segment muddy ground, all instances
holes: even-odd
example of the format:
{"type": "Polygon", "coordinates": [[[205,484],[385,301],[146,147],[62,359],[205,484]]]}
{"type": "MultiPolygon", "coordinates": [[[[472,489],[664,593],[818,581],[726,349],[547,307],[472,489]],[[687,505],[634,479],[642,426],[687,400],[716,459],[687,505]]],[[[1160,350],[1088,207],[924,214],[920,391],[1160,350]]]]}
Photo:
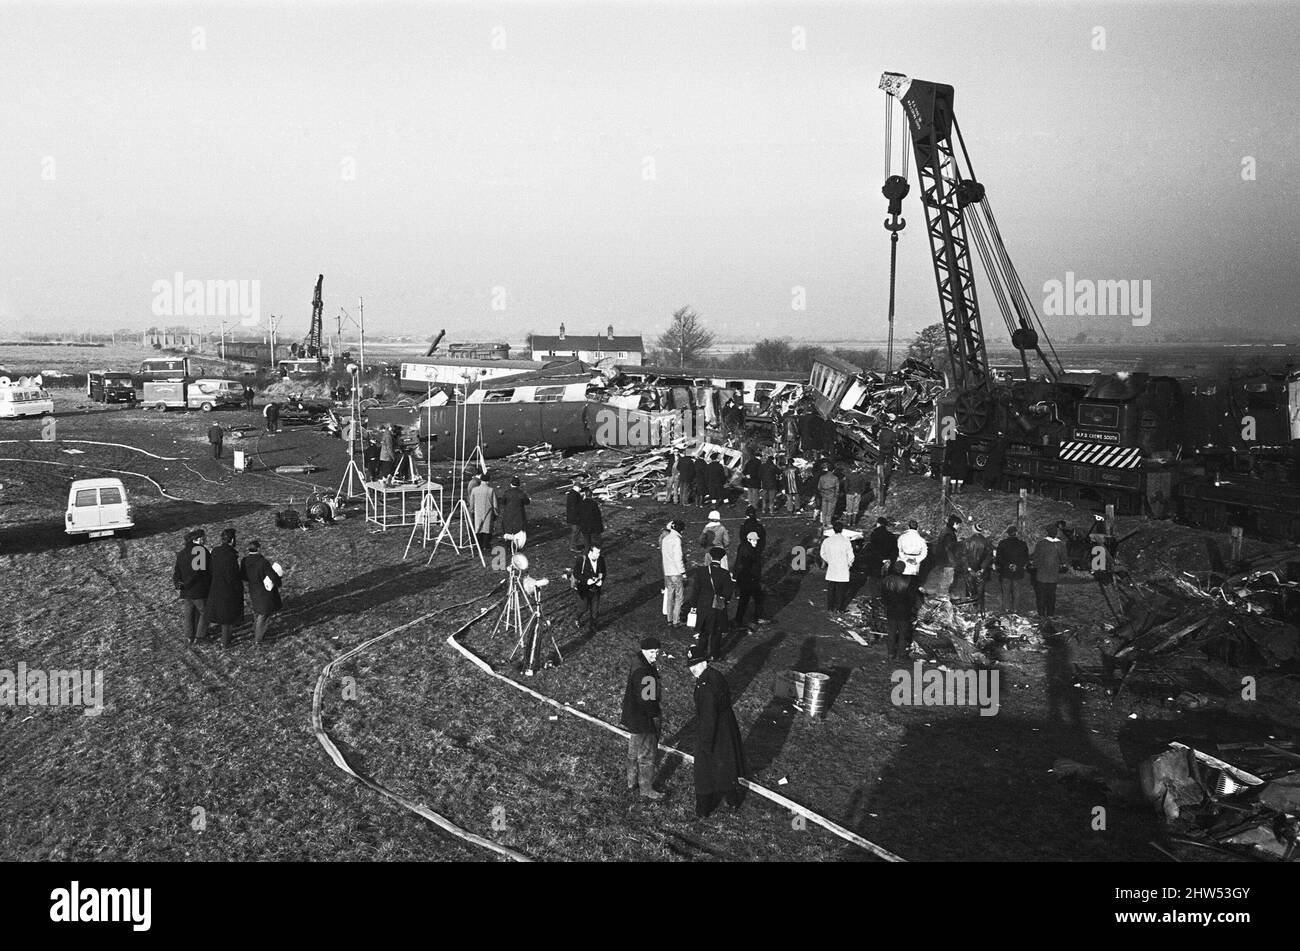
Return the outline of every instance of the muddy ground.
{"type": "MultiPolygon", "coordinates": [[[[565,663],[525,678],[509,658],[515,640],[494,630],[502,574],[446,550],[403,557],[408,531],[378,531],[358,511],[332,529],[276,530],[272,513],[318,486],[337,487],[346,458],[342,443],[310,430],[226,442],[247,448],[256,470],[239,475],[209,453],[203,434],[212,419],[253,425],[262,417],[237,411],[205,415],[87,407],[60,395],[59,443],[0,442],[1,669],[103,669],[106,710],[97,718],[58,708],[0,707],[0,859],[491,859],[362,786],[334,767],[310,729],[312,691],[325,663],[372,636],[438,611],[345,664],[325,684],[324,723],[355,768],[471,830],[539,859],[638,859],[871,860],[864,851],[752,795],[740,811],[695,822],[689,768],[670,758],[661,765],[662,805],[643,804],[623,792],[624,740],[489,679],[444,642],[450,632],[482,615],[461,640],[501,672],[604,720],[616,721],[629,656],[644,633],[664,638],[665,742],[690,751],[695,737],[684,637],[661,619],[658,530],[677,510],[649,500],[605,505],[608,580],[601,629],[592,637],[574,627],[572,597],[558,576],[570,563],[561,496],[565,479],[608,462],[610,452],[497,472],[521,475],[533,498],[528,552],[538,573],[553,579],[546,606],[565,663]],[[286,570],[285,611],[274,618],[272,643],[257,653],[246,626],[230,649],[185,646],[170,574],[185,529],[235,527],[242,542],[257,537],[286,570]],[[130,537],[69,544],[61,529],[68,482],[109,468],[151,476],[178,502],[137,476],[126,475],[139,527],[130,537]],[[315,476],[278,476],[271,467],[309,462],[326,468],[315,476]]],[[[769,625],[734,633],[721,666],[731,685],[753,778],[909,860],[1152,860],[1162,827],[1134,786],[1138,761],[1168,739],[1297,738],[1295,679],[1277,671],[1240,671],[1189,657],[1230,691],[1203,710],[1181,711],[1164,695],[1113,697],[1075,677],[1074,665],[1095,666],[1107,609],[1093,583],[1060,586],[1065,632],[1047,652],[1010,652],[1002,659],[1001,710],[894,706],[884,646],[862,646],[824,612],[824,576],[792,567],[791,551],[815,542],[809,517],[768,519],[769,625]],[[784,668],[828,673],[833,687],[826,718],[813,721],[772,695],[775,676],[784,668]],[[1099,768],[1097,780],[1064,779],[1048,770],[1061,758],[1099,768]],[[1259,676],[1259,700],[1243,702],[1235,691],[1244,673],[1259,676]]],[[[1138,575],[1206,569],[1206,534],[1172,524],[1121,520],[1120,533],[1139,528],[1122,553],[1138,575]]],[[[887,511],[935,522],[938,486],[927,479],[902,478],[887,511]]],[[[969,512],[1001,528],[1015,509],[1011,498],[978,491],[959,500],[969,512]]],[[[1088,516],[1033,499],[1032,522],[1088,516]]],[[[0,439],[36,439],[39,421],[7,422],[0,439]]],[[[691,540],[706,521],[695,508],[685,513],[691,540]]]]}

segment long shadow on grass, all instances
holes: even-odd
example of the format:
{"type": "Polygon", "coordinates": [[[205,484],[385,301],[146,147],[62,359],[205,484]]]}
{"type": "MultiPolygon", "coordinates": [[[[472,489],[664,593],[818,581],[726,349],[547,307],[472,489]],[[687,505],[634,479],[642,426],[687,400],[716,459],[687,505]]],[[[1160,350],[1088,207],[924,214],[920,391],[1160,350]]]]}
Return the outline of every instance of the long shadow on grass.
{"type": "MultiPolygon", "coordinates": [[[[776,632],[761,643],[756,645],[741,657],[730,671],[724,671],[734,704],[764,668],[770,656],[787,636],[782,632],[776,632]]],[[[693,751],[697,717],[691,717],[666,744],[688,752],[693,751]],[[690,746],[682,746],[686,739],[693,740],[690,746]]],[[[669,757],[663,764],[655,782],[661,789],[670,780],[683,761],[676,757],[669,757]]]]}
{"type": "MultiPolygon", "coordinates": [[[[246,502],[203,505],[191,501],[142,506],[137,510],[139,521],[125,538],[144,538],[176,532],[177,549],[182,546],[184,530],[202,526],[221,525],[254,512],[267,509],[266,504],[246,502]]],[[[84,537],[71,538],[63,532],[63,523],[52,518],[47,522],[12,525],[0,531],[0,554],[34,554],[87,542],[84,537]]]]}
{"type": "Polygon", "coordinates": [[[454,566],[443,565],[431,570],[419,562],[397,566],[383,566],[353,577],[344,582],[313,591],[311,603],[290,606],[278,616],[284,626],[275,632],[277,640],[298,635],[318,623],[339,617],[361,614],[378,605],[410,595],[425,593],[445,582],[454,566]]]}

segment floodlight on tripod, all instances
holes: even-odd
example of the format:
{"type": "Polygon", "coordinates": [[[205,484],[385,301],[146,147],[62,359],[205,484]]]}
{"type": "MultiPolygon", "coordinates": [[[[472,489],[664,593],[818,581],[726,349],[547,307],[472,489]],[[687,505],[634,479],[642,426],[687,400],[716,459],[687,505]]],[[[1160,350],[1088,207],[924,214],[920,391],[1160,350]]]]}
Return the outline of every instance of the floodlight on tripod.
{"type": "MultiPolygon", "coordinates": [[[[550,582],[544,578],[535,578],[528,574],[529,559],[521,553],[514,553],[507,568],[508,579],[507,598],[493,635],[504,626],[517,634],[517,643],[509,659],[522,652],[526,676],[534,676],[543,627],[550,628],[550,621],[544,615],[542,604],[542,591],[550,582]]],[[[559,662],[564,661],[558,646],[552,634],[551,643],[559,662]]]]}
{"type": "Polygon", "coordinates": [[[359,403],[359,367],[354,363],[348,363],[347,370],[351,383],[351,423],[348,444],[348,463],[336,494],[336,498],[343,500],[365,495],[366,475],[356,461],[357,448],[364,440],[359,403]],[[353,482],[354,478],[360,491],[353,493],[353,482]]]}

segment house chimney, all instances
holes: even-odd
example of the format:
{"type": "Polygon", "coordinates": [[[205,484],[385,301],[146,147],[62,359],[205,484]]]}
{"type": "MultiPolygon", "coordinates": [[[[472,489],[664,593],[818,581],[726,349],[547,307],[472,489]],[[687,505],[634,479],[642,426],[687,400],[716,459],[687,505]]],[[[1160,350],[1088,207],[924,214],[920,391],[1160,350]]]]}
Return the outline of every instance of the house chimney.
{"type": "Polygon", "coordinates": [[[614,336],[614,331],[612,325],[613,324],[609,324],[607,332],[609,340],[613,340],[614,336]]]}
{"type": "Polygon", "coordinates": [[[565,326],[562,322],[559,329],[559,339],[562,340],[565,338],[565,326]]]}

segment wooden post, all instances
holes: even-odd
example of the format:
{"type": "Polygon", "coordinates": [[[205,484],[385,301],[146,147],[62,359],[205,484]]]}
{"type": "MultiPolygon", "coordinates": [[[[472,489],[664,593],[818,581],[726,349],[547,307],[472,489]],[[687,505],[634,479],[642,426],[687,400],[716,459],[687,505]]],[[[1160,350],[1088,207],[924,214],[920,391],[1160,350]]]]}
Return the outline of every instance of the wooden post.
{"type": "Polygon", "coordinates": [[[1105,505],[1105,515],[1106,535],[1113,536],[1116,534],[1115,529],[1115,506],[1113,503],[1105,505]]]}
{"type": "Polygon", "coordinates": [[[946,503],[950,498],[951,487],[949,476],[941,476],[941,500],[946,503]]]}
{"type": "Polygon", "coordinates": [[[1241,557],[1243,541],[1243,528],[1240,526],[1234,526],[1230,528],[1231,561],[1235,562],[1240,561],[1241,557]]]}
{"type": "Polygon", "coordinates": [[[1026,538],[1026,524],[1028,513],[1028,490],[1025,488],[1020,488],[1017,506],[1017,530],[1021,538],[1026,538]]]}

